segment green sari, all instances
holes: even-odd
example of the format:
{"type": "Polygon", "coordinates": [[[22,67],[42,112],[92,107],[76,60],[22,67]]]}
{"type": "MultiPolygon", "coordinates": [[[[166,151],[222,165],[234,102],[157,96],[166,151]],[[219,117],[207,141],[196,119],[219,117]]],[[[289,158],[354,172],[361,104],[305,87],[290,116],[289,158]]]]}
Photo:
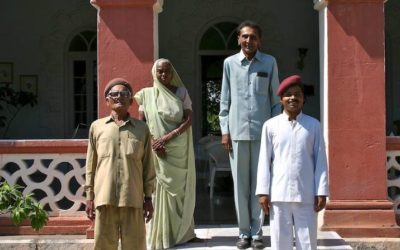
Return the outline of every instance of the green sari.
{"type": "MultiPolygon", "coordinates": [[[[195,205],[195,188],[196,184],[195,167],[195,162],[192,135],[192,128],[190,127],[179,136],[171,140],[165,145],[166,157],[160,158],[153,151],[153,156],[157,179],[154,204],[155,212],[151,225],[150,236],[150,245],[152,249],[163,249],[172,247],[177,244],[183,243],[195,237],[193,216],[195,205]]],[[[152,71],[154,82],[154,86],[140,90],[134,97],[138,104],[143,106],[145,117],[151,133],[155,138],[159,138],[177,128],[182,122],[184,113],[182,100],[157,80],[155,72],[157,60],[153,67],[152,71]]],[[[171,84],[177,87],[184,86],[176,72],[171,65],[173,73],[173,78],[171,84]]]]}

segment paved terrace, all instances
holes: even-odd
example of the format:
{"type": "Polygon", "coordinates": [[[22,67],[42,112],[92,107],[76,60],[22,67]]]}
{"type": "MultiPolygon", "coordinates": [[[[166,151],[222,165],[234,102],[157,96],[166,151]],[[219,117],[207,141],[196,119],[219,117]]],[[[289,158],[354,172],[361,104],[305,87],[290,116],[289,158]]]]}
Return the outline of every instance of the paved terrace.
{"type": "MultiPolygon", "coordinates": [[[[0,250],[8,250],[12,249],[19,250],[49,250],[53,249],[62,250],[86,250],[93,249],[93,239],[86,239],[84,235],[52,235],[26,236],[0,236],[0,250]]],[[[171,249],[203,250],[210,249],[228,250],[236,248],[235,243],[237,239],[238,232],[238,228],[232,225],[222,225],[220,226],[200,226],[196,229],[196,233],[199,238],[206,239],[205,242],[199,243],[184,244],[171,249]]],[[[350,245],[345,242],[336,232],[318,232],[318,249],[341,250],[353,249],[350,245]]],[[[267,245],[266,249],[270,249],[269,226],[264,226],[264,240],[267,245]]]]}

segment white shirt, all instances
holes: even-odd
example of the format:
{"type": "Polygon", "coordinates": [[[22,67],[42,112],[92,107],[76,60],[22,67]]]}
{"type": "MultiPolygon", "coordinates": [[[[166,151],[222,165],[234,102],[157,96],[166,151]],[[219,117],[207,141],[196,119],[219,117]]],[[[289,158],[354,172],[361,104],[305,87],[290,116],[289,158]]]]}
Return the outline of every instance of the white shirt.
{"type": "Polygon", "coordinates": [[[314,203],[314,199],[315,195],[328,196],[327,163],[324,143],[322,135],[319,121],[307,115],[300,113],[295,120],[290,121],[287,113],[283,113],[265,122],[262,129],[262,133],[258,169],[256,195],[263,194],[270,195],[271,202],[293,202],[314,203]]]}

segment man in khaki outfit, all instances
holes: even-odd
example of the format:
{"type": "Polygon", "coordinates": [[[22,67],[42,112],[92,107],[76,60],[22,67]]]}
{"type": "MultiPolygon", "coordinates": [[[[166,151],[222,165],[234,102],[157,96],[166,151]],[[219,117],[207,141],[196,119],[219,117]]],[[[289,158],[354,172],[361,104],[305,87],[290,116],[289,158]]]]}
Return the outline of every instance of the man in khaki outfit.
{"type": "Polygon", "coordinates": [[[86,183],[85,188],[87,201],[86,210],[88,218],[95,221],[95,249],[104,249],[109,250],[118,249],[118,242],[120,238],[122,250],[131,250],[135,249],[146,250],[146,237],[144,221],[148,222],[153,216],[153,207],[151,197],[154,188],[155,174],[152,158],[151,145],[151,137],[147,125],[143,122],[130,117],[128,110],[133,101],[132,96],[132,88],[126,80],[117,78],[110,81],[105,88],[104,92],[107,106],[112,110],[110,116],[99,119],[93,122],[90,127],[86,166],[86,183]]]}

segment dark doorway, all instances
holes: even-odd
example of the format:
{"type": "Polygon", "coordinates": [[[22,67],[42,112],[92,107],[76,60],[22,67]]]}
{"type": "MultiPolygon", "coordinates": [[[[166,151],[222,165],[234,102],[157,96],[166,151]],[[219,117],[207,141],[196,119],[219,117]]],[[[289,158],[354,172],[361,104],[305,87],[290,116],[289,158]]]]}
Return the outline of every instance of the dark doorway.
{"type": "Polygon", "coordinates": [[[201,73],[202,91],[202,136],[210,135],[211,134],[216,135],[220,135],[220,130],[218,114],[219,112],[220,95],[221,91],[222,74],[223,62],[227,55],[207,55],[205,56],[201,56],[202,74],[201,73]]]}

